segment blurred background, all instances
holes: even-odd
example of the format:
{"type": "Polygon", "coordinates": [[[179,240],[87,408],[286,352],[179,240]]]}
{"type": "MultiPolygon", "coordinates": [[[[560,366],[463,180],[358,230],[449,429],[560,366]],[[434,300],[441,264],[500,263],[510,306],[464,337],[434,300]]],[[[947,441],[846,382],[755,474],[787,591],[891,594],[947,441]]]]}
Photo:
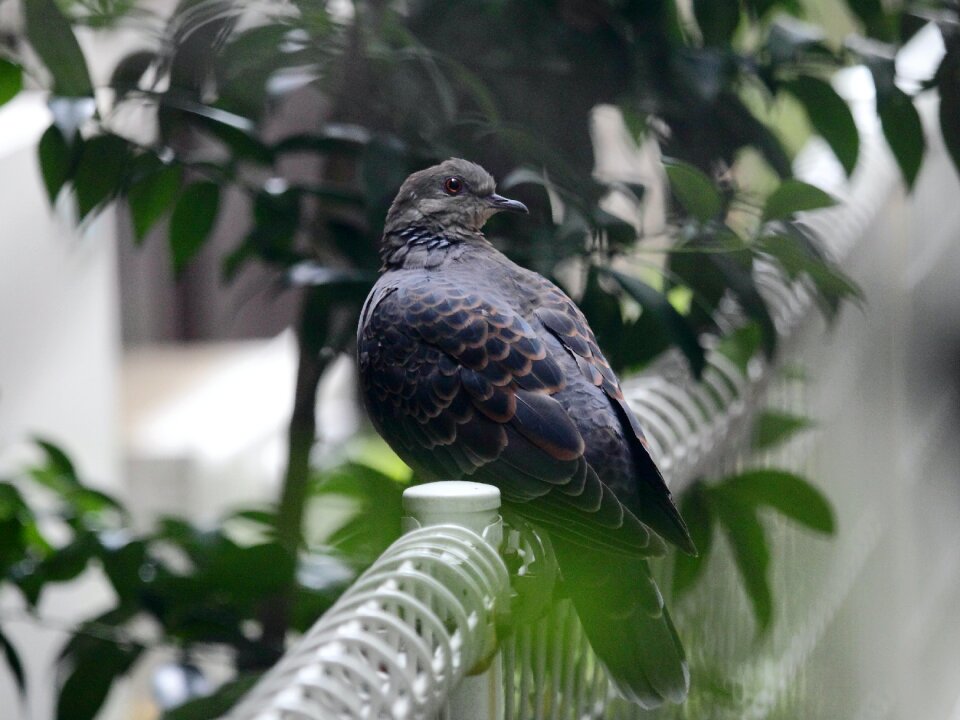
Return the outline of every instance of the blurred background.
{"type": "Polygon", "coordinates": [[[719,352],[766,378],[732,401],[749,407],[747,435],[687,473],[666,474],[703,551],[699,562],[669,557],[657,568],[691,659],[694,686],[688,703],[649,716],[712,718],[960,718],[960,282],[960,7],[955,2],[855,0],[263,0],[0,0],[0,672],[4,718],[212,718],[229,706],[399,533],[400,494],[412,475],[373,434],[357,401],[352,350],[357,311],[378,270],[377,241],[389,203],[406,174],[453,155],[478,161],[498,177],[500,191],[531,206],[530,218],[494,218],[488,234],[510,257],[556,280],[580,303],[627,388],[664,376],[698,384],[709,352],[719,352]],[[802,286],[816,309],[788,328],[762,278],[771,269],[802,286]]]}

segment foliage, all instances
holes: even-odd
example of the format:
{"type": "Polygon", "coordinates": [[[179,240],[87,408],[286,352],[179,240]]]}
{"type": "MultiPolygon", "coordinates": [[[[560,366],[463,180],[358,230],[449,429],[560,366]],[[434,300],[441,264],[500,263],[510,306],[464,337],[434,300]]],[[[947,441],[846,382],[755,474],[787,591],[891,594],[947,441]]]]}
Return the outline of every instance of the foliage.
{"type": "MultiPolygon", "coordinates": [[[[786,470],[765,468],[745,471],[711,483],[702,480],[692,483],[679,498],[679,506],[690,527],[700,555],[693,557],[677,553],[674,558],[672,581],[673,593],[679,598],[690,591],[702,574],[712,552],[717,529],[721,529],[733,553],[734,560],[753,608],[758,628],[762,633],[769,628],[773,619],[773,600],[769,582],[770,545],[761,520],[760,509],[771,510],[818,533],[831,534],[835,531],[835,521],[829,501],[807,480],[786,470]]],[[[809,426],[806,418],[769,412],[760,417],[756,425],[755,447],[769,449],[809,426]]]]}
{"type": "MultiPolygon", "coordinates": [[[[238,510],[205,528],[174,517],[162,518],[151,532],[136,533],[124,507],[114,498],[85,484],[64,452],[50,442],[38,440],[43,459],[20,477],[0,484],[0,583],[17,589],[29,611],[42,624],[45,618],[36,615],[42,595],[49,586],[74,580],[92,565],[100,568],[115,592],[115,605],[79,626],[58,656],[59,696],[57,717],[81,720],[94,717],[116,678],[126,674],[148,649],[173,648],[186,665],[215,647],[230,649],[241,677],[223,690],[228,696],[232,687],[249,687],[252,680],[283,653],[263,632],[262,606],[276,594],[292,586],[290,627],[301,632],[308,628],[362,568],[399,535],[401,480],[366,465],[351,462],[317,473],[309,502],[322,505],[336,494],[362,499],[365,505],[348,510],[331,536],[308,543],[309,551],[294,557],[276,540],[272,507],[238,510]],[[354,530],[370,524],[366,505],[378,508],[377,521],[361,539],[354,530]]],[[[0,629],[0,641],[7,664],[22,690],[25,682],[18,651],[0,629]]],[[[169,715],[178,718],[207,718],[207,705],[198,701],[169,715]]]]}
{"type": "MultiPolygon", "coordinates": [[[[788,142],[766,118],[769,108],[791,97],[850,174],[856,167],[860,139],[849,110],[828,81],[836,69],[864,62],[875,76],[881,124],[908,186],[915,181],[926,146],[912,97],[896,84],[894,53],[927,17],[936,21],[948,49],[941,66],[919,91],[939,90],[943,140],[960,166],[960,44],[956,6],[946,2],[846,2],[869,41],[833,45],[818,28],[805,23],[797,0],[697,0],[691,5],[673,0],[505,0],[495,3],[478,0],[356,0],[345,15],[334,15],[318,0],[298,0],[258,10],[235,0],[181,0],[169,18],[154,17],[147,3],[29,0],[24,5],[25,32],[0,56],[0,104],[19,93],[26,73],[50,90],[51,124],[39,143],[39,162],[51,202],[68,192],[82,222],[119,198],[128,208],[135,240],[168,242],[172,267],[181,273],[196,257],[217,225],[226,191],[245,195],[251,228],[222,260],[223,278],[232,279],[253,261],[271,268],[304,298],[298,321],[300,365],[284,489],[276,511],[245,516],[264,532],[262,543],[242,547],[226,534],[168,519],[153,535],[129,536],[117,502],[83,487],[51,446],[44,472],[73,539],[54,552],[14,486],[4,486],[1,531],[19,539],[0,544],[10,577],[33,604],[45,584],[75,577],[90,561],[101,563],[119,593],[117,611],[93,622],[125,630],[138,614],[149,613],[178,647],[216,641],[235,647],[241,670],[275,655],[287,627],[299,627],[303,603],[323,604],[295,576],[312,476],[308,465],[314,430],[313,399],[328,358],[351,347],[356,313],[378,265],[376,245],[388,204],[405,175],[435,160],[457,154],[481,161],[533,209],[530,219],[496,218],[489,227],[495,240],[517,261],[568,283],[617,369],[640,367],[672,345],[681,349],[695,375],[703,366],[703,332],[719,333],[715,311],[724,298],[736,300],[748,322],[734,339],[750,338],[772,356],[778,339],[752,268],[768,261],[811,286],[828,319],[859,292],[796,221],[797,214],[833,204],[828,194],[791,178],[788,142]],[[626,199],[640,215],[648,209],[645,187],[595,178],[590,137],[591,110],[601,102],[616,105],[637,141],[657,140],[667,158],[672,245],[665,259],[648,254],[633,221],[609,213],[611,198],[626,199]],[[105,32],[122,20],[127,27],[164,28],[159,45],[151,37],[119,62],[108,82],[95,84],[75,32],[105,32]],[[738,161],[748,149],[763,159],[778,183],[769,193],[754,193],[738,161]],[[278,135],[277,123],[303,97],[323,111],[317,121],[278,135]],[[188,559],[196,571],[181,577],[156,550],[162,544],[188,559]],[[255,590],[231,571],[246,565],[270,567],[255,590]],[[252,641],[241,628],[247,620],[262,624],[264,638],[252,641]],[[87,527],[85,519],[101,517],[106,527],[87,527]]],[[[686,503],[694,533],[706,548],[714,520],[727,528],[760,615],[765,615],[763,534],[755,509],[765,502],[748,479],[699,489],[686,503]]],[[[138,659],[137,645],[114,644],[89,680],[63,684],[91,712],[115,677],[138,659]]],[[[333,538],[342,550],[367,557],[390,536],[375,523],[358,523],[333,538]]],[[[82,654],[102,651],[83,632],[65,649],[65,668],[82,654]]],[[[396,487],[357,471],[368,490],[396,487]]],[[[16,653],[0,634],[0,644],[18,676],[16,653]]],[[[345,483],[329,478],[329,486],[345,492],[345,483]]],[[[723,351],[745,355],[735,342],[723,351]]],[[[393,500],[366,509],[396,508],[393,500]]]]}

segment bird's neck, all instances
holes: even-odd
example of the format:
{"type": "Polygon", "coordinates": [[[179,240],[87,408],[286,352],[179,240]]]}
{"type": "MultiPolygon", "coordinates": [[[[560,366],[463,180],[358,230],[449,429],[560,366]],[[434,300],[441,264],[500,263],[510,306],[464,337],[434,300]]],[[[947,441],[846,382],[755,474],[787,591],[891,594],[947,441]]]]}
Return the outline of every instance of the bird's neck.
{"type": "Polygon", "coordinates": [[[416,223],[386,229],[381,244],[380,253],[382,261],[382,270],[422,268],[433,269],[460,258],[472,248],[490,245],[482,233],[462,228],[444,228],[434,227],[427,223],[416,223]]]}

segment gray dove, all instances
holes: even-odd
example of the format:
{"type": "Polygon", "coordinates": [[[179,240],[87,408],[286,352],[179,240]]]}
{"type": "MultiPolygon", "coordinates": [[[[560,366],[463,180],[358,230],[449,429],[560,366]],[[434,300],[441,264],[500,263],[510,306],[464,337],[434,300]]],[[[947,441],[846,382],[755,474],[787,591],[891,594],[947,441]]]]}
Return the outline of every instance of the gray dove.
{"type": "Polygon", "coordinates": [[[647,708],[685,699],[690,675],[682,646],[646,561],[665,552],[665,539],[691,554],[696,550],[648,449],[645,438],[582,312],[562,290],[545,278],[512,262],[489,242],[480,230],[490,217],[501,211],[527,213],[525,205],[496,194],[494,179],[482,167],[461,159],[452,159],[409,176],[388,211],[381,245],[382,273],[363,306],[358,329],[358,365],[364,403],[375,428],[420,478],[427,480],[470,479],[499,487],[506,509],[550,533],[563,581],[592,647],[624,697],[647,708]]]}

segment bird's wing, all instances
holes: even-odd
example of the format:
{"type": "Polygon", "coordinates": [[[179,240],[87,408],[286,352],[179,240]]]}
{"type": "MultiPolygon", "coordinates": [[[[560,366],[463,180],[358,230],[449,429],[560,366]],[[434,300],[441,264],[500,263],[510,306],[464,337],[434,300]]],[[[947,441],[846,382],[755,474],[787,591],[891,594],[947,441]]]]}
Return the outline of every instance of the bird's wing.
{"type": "Polygon", "coordinates": [[[382,291],[365,311],[358,338],[359,364],[366,404],[375,424],[391,445],[416,468],[423,468],[441,479],[468,477],[497,485],[508,503],[533,520],[588,546],[600,546],[628,553],[661,554],[664,544],[620,502],[584,458],[584,441],[566,410],[552,395],[566,385],[566,378],[533,327],[506,305],[435,276],[407,281],[391,290],[382,291]]]}
{"type": "Polygon", "coordinates": [[[545,329],[555,337],[574,359],[587,381],[602,389],[611,402],[623,427],[624,436],[628,439],[636,467],[640,503],[637,512],[639,519],[662,536],[690,554],[696,552],[685,523],[676,508],[663,477],[649,453],[648,445],[636,417],[628,406],[616,376],[600,349],[593,333],[581,311],[559,288],[540,276],[531,274],[539,304],[534,313],[545,329]]]}

